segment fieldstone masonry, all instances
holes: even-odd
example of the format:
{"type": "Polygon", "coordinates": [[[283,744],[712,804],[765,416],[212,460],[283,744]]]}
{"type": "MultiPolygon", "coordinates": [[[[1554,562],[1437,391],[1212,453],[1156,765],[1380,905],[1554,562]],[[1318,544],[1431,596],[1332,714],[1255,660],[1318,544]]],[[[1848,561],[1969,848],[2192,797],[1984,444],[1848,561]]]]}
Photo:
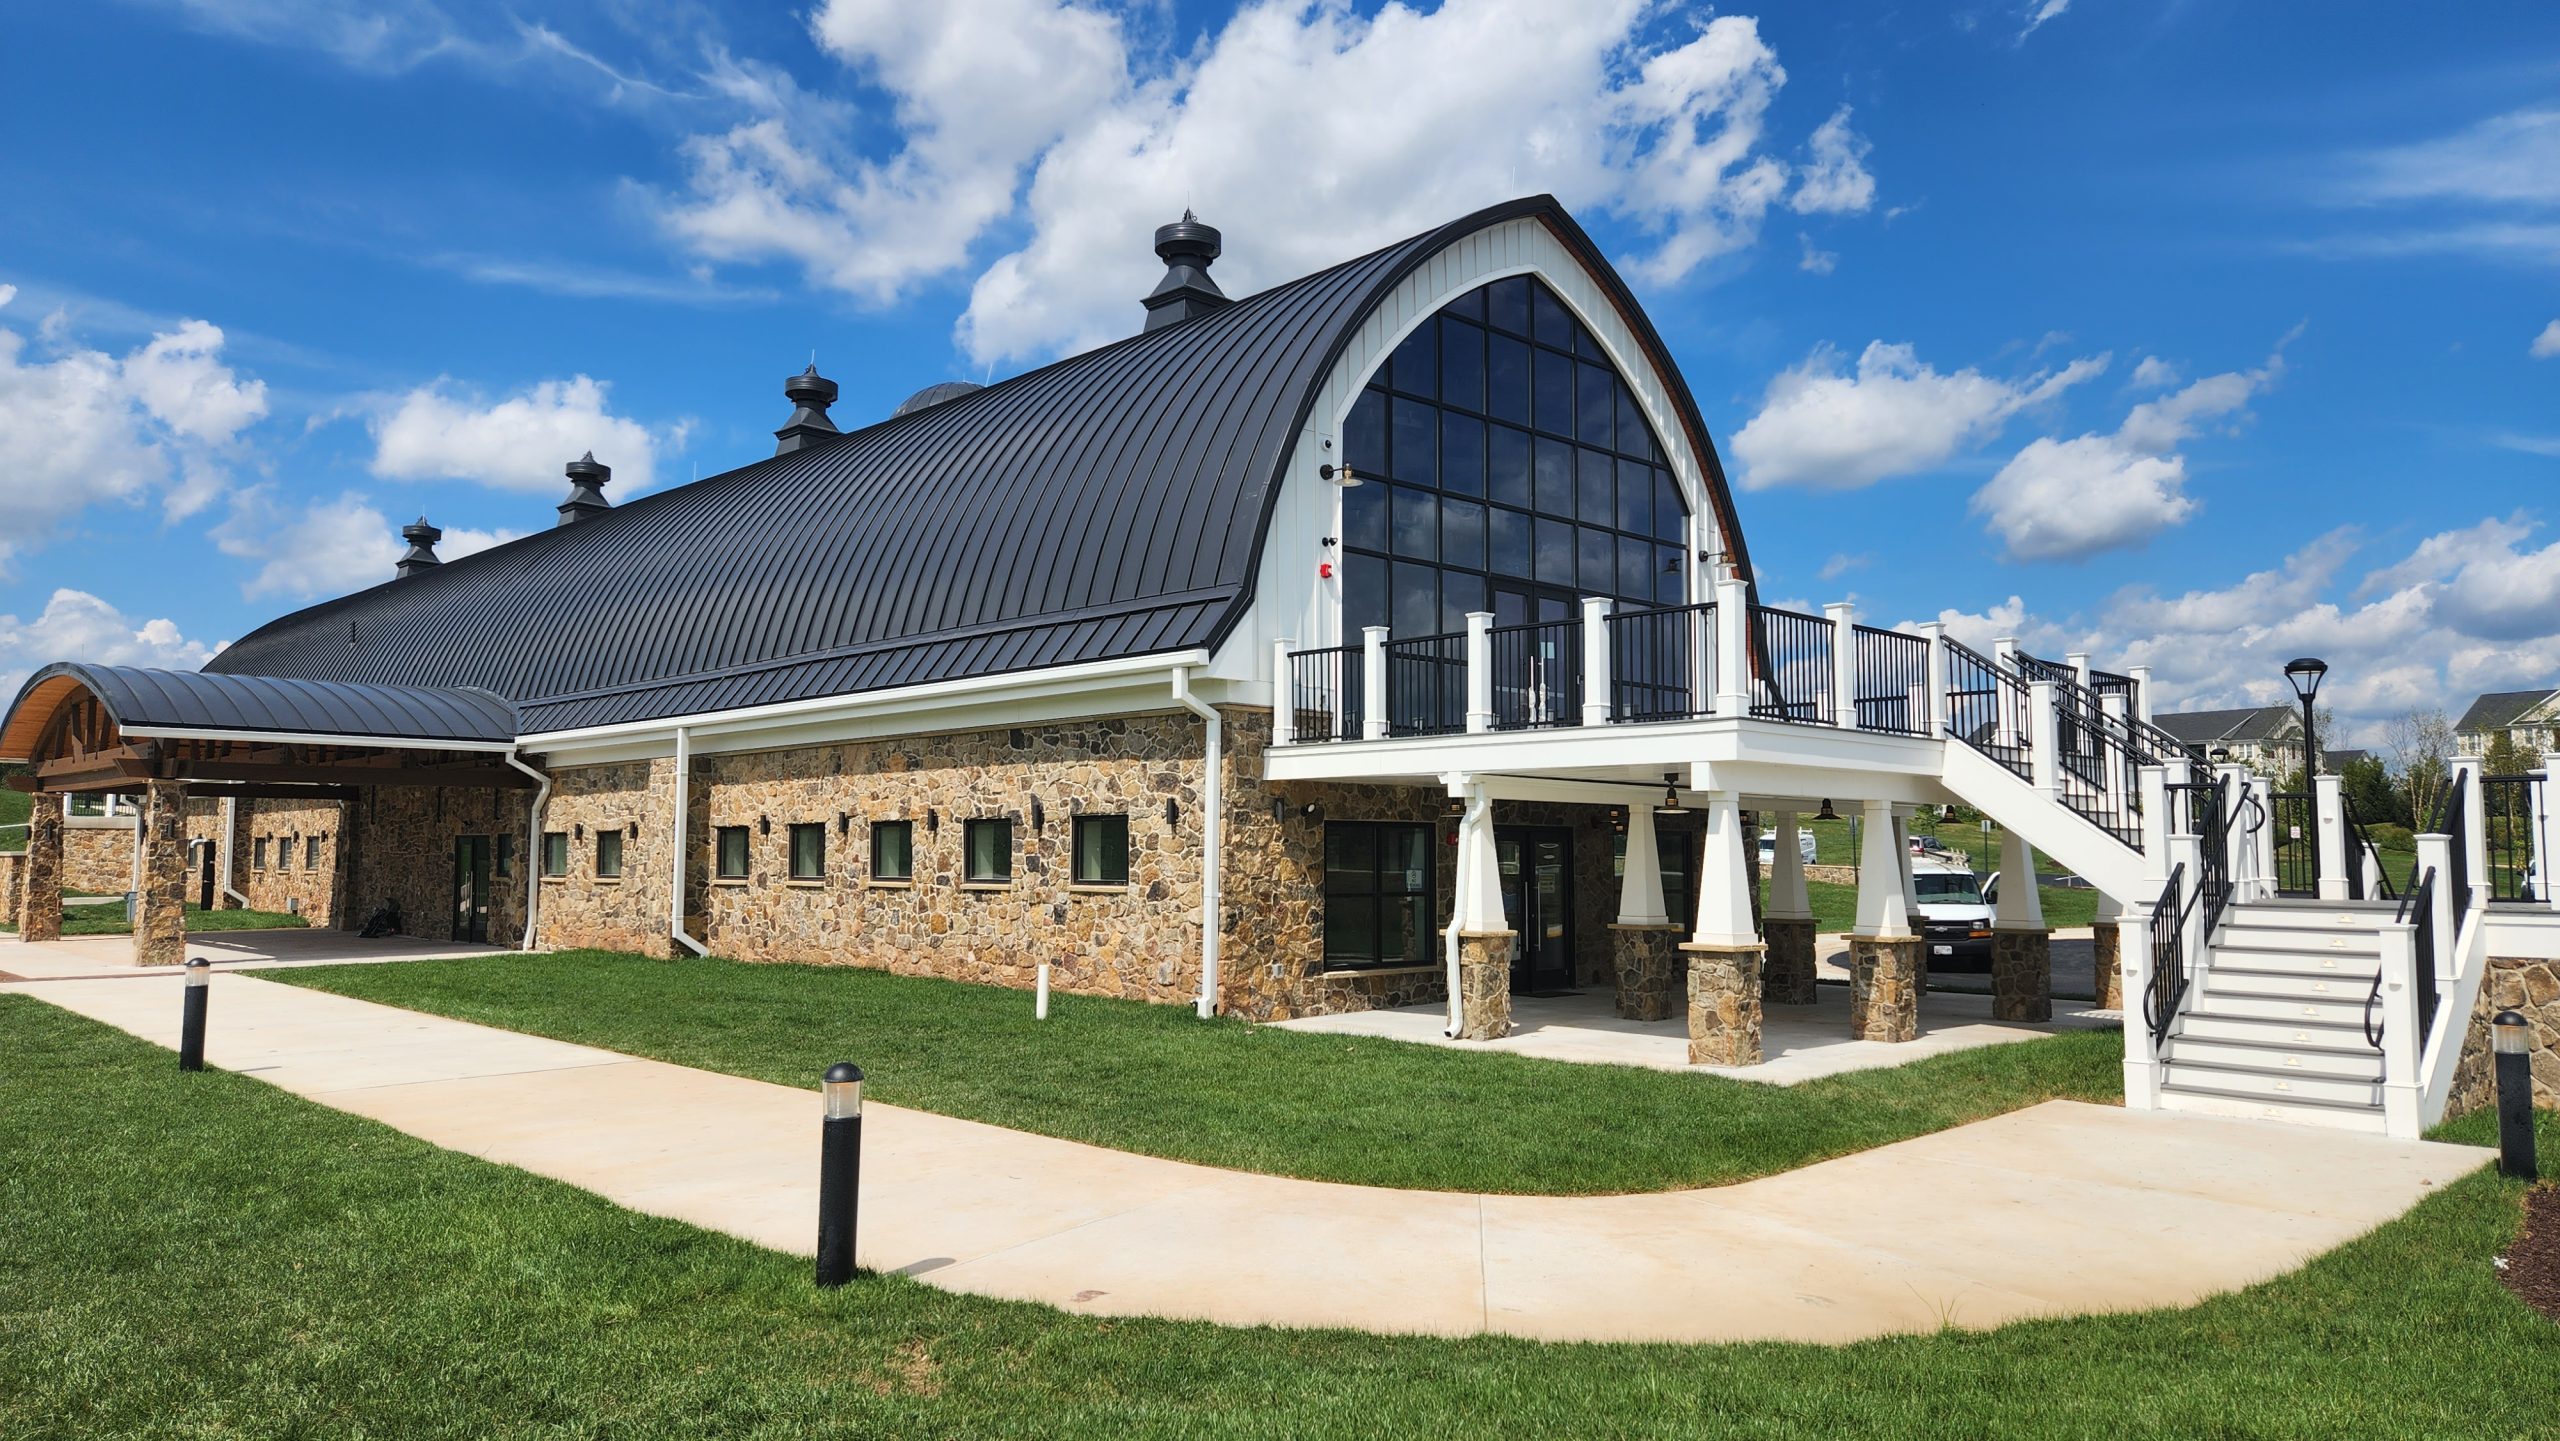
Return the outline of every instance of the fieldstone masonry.
{"type": "Polygon", "coordinates": [[[2116,925],[2102,920],[2095,926],[2093,935],[2094,977],[2094,1008],[2104,1010],[2121,1010],[2123,1006],[2123,978],[2121,956],[2121,929],[2116,925]]]}
{"type": "Polygon", "coordinates": [[[2005,928],[1994,925],[1992,937],[1991,971],[1994,1020],[2041,1023],[2052,1018],[2050,932],[2041,928],[2005,928]]]}
{"type": "Polygon", "coordinates": [[[1851,1032],[1854,1039],[1904,1043],[1918,1038],[1917,1005],[1926,984],[1925,948],[1920,938],[1879,939],[1853,936],[1850,941],[1852,980],[1851,1032]]]}
{"type": "Polygon", "coordinates": [[[1763,918],[1760,928],[1766,947],[1764,999],[1770,1004],[1809,1005],[1817,1000],[1816,923],[1812,918],[1763,918]]]}
{"type": "Polygon", "coordinates": [[[18,919],[20,940],[31,942],[49,942],[61,938],[62,801],[60,795],[39,793],[31,797],[18,919]]]}
{"type": "Polygon", "coordinates": [[[185,787],[181,781],[149,781],[143,804],[139,843],[143,848],[142,885],[137,898],[132,934],[134,964],[141,966],[176,966],[185,960],[185,905],[188,880],[186,861],[185,787]]]}
{"type": "Polygon", "coordinates": [[[1616,959],[1615,991],[1616,1013],[1622,1018],[1641,1021],[1665,1021],[1679,1015],[1684,967],[1679,951],[1681,928],[1674,925],[1611,925],[1616,959]]]}
{"type": "Polygon", "coordinates": [[[1512,960],[1517,937],[1512,931],[1460,932],[1459,976],[1461,992],[1460,1040],[1495,1040],[1507,1037],[1511,1032],[1510,991],[1512,960]]]}
{"type": "MultiPolygon", "coordinates": [[[[2538,1107],[2560,1110],[2560,960],[2491,958],[2467,1029],[2447,1108],[2448,1116],[2495,1105],[2496,1095],[2489,1022],[2499,1012],[2513,1009],[2527,1018],[2531,1048],[2529,1055],[2533,1102],[2538,1107]]],[[[2547,1173],[2552,1158],[2546,1157],[2544,1163],[2547,1173]]]]}
{"type": "Polygon", "coordinates": [[[1690,1064],[1745,1066],[1762,1062],[1762,992],[1763,946],[1725,947],[1685,943],[1679,948],[1687,955],[1689,1052],[1690,1064]]]}
{"type": "Polygon", "coordinates": [[[0,916],[6,916],[12,926],[16,923],[19,913],[25,857],[23,851],[13,852],[0,852],[0,916]]]}

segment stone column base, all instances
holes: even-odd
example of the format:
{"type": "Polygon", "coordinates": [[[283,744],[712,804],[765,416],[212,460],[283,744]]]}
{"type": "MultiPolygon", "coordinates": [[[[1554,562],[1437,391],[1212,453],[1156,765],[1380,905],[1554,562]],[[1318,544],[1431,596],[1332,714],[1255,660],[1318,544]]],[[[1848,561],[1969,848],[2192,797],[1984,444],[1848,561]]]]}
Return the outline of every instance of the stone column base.
{"type": "Polygon", "coordinates": [[[1611,924],[1616,978],[1616,1013],[1622,1018],[1640,1021],[1667,1021],[1680,1013],[1682,967],[1679,952],[1681,928],[1674,925],[1641,925],[1611,924]]]}
{"type": "Polygon", "coordinates": [[[2042,1022],[2052,1019],[2050,931],[2039,928],[2005,928],[1993,926],[1991,969],[1994,1019],[2002,1021],[2042,1022]]]}
{"type": "Polygon", "coordinates": [[[1678,949],[1687,955],[1687,990],[1690,1063],[1733,1066],[1756,1065],[1762,1061],[1762,975],[1765,946],[1730,947],[1684,943],[1678,949]]]}
{"type": "Polygon", "coordinates": [[[2117,924],[2102,919],[2095,925],[2093,935],[2094,967],[2094,1004],[2096,1009],[2120,1011],[2123,1007],[2123,977],[2121,965],[2121,932],[2117,924]]]}
{"type": "Polygon", "coordinates": [[[1512,960],[1517,938],[1515,931],[1461,932],[1459,966],[1461,1025],[1458,1040],[1492,1040],[1506,1038],[1512,1029],[1510,995],[1512,960]]]}
{"type": "Polygon", "coordinates": [[[176,966],[185,960],[184,909],[188,884],[184,821],[185,791],[181,781],[149,781],[137,841],[142,851],[141,888],[136,897],[132,927],[133,957],[136,966],[176,966]]]}
{"type": "Polygon", "coordinates": [[[1812,1005],[1817,997],[1816,968],[1816,928],[1813,918],[1769,917],[1762,921],[1762,932],[1767,950],[1764,979],[1764,1000],[1771,1004],[1812,1005]]]}
{"type": "Polygon", "coordinates": [[[1917,1005],[1926,984],[1925,947],[1919,937],[1879,938],[1853,936],[1850,941],[1852,981],[1851,1032],[1853,1039],[1902,1043],[1918,1038],[1917,1005]]]}
{"type": "Polygon", "coordinates": [[[31,797],[26,846],[20,871],[18,924],[20,940],[31,943],[56,941],[61,937],[62,899],[63,802],[60,794],[38,794],[31,797]]]}

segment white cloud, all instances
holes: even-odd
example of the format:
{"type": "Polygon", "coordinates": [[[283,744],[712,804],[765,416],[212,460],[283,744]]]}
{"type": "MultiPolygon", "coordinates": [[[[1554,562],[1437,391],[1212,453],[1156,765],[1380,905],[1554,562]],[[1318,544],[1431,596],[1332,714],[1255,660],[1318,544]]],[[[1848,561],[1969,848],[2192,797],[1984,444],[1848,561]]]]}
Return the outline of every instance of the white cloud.
{"type": "Polygon", "coordinates": [[[2258,369],[2207,376],[2169,394],[2135,405],[2116,431],[2106,434],[2091,432],[2064,441],[2044,436],[2029,443],[1971,498],[1969,505],[2003,541],[2009,558],[2024,561],[2067,560],[2143,543],[2162,530],[2186,522],[2198,504],[2185,494],[2186,460],[2175,449],[2207,422],[2240,413],[2252,396],[2282,375],[2282,345],[2258,369]]]}
{"type": "Polygon", "coordinates": [[[796,262],[814,283],[880,303],[934,278],[978,272],[957,339],[975,359],[989,363],[1076,348],[1129,334],[1158,269],[1146,246],[1148,228],[1192,208],[1231,238],[1218,279],[1241,295],[1504,199],[1542,190],[1628,219],[1649,239],[1626,263],[1646,278],[1671,281],[1754,242],[1772,206],[1836,214],[1871,208],[1876,187],[1844,108],[1813,132],[1801,172],[1767,151],[1767,112],[1786,75],[1750,18],[1726,16],[1669,28],[1651,0],[1598,0],[1566,8],[1531,0],[1449,0],[1426,13],[1392,2],[1368,15],[1345,0],[1257,0],[1178,57],[1133,45],[1117,12],[1077,0],[972,0],[936,6],[828,0],[810,21],[818,41],[882,107],[810,93],[781,72],[724,60],[710,80],[747,118],[688,143],[686,190],[662,203],[663,220],[696,253],[714,259],[796,262]],[[992,234],[1019,232],[1016,248],[981,269],[971,250],[992,234]],[[891,137],[883,154],[854,143],[885,120],[891,137]]]}
{"type": "Polygon", "coordinates": [[[173,621],[162,617],[137,623],[97,595],[62,587],[53,591],[43,611],[31,620],[0,614],[0,696],[14,696],[37,666],[63,660],[187,670],[199,668],[221,647],[186,638],[173,621]]]}
{"type": "Polygon", "coordinates": [[[1838,257],[1836,253],[1819,250],[1814,244],[1809,234],[1800,233],[1799,238],[1803,249],[1798,269],[1809,273],[1825,275],[1831,274],[1836,268],[1838,257]]]}
{"type": "Polygon", "coordinates": [[[2544,457],[2560,458],[2560,436],[2538,435],[2514,432],[2495,432],[2488,437],[2491,443],[2501,448],[2544,457]]]}
{"type": "Polygon", "coordinates": [[[2041,0],[2031,12],[2019,37],[2021,41],[2048,22],[2059,17],[2067,11],[2073,0],[2041,0]]]}
{"type": "Polygon", "coordinates": [[[1872,562],[1872,555],[1864,553],[1853,555],[1845,553],[1835,553],[1824,561],[1817,571],[1819,580],[1828,582],[1853,571],[1865,568],[1872,562]]]}
{"type": "MultiPolygon", "coordinates": [[[[366,588],[394,579],[396,563],[407,547],[397,534],[399,524],[354,492],[343,493],[331,500],[306,503],[278,496],[270,486],[252,487],[235,497],[231,514],[210,533],[219,550],[261,567],[241,588],[246,599],[277,595],[298,599],[327,598],[366,588]]],[[[512,539],[520,533],[508,530],[486,531],[448,527],[435,551],[446,562],[512,539]]]]}
{"type": "Polygon", "coordinates": [[[2530,344],[2529,353],[2534,359],[2545,359],[2560,356],[2560,319],[2555,319],[2546,325],[2530,344]]]}
{"type": "Polygon", "coordinates": [[[448,378],[412,390],[371,418],[377,448],[370,467],[374,475],[394,479],[462,479],[501,489],[529,492],[567,491],[562,467],[588,451],[615,470],[608,497],[617,499],[644,491],[654,478],[658,445],[681,443],[682,426],[661,433],[628,418],[609,414],[609,385],[580,374],[568,380],[547,380],[494,403],[456,392],[448,378]]]}
{"type": "Polygon", "coordinates": [[[2157,356],[2145,356],[2137,364],[2131,375],[2131,385],[2137,389],[2163,389],[2176,384],[2183,373],[2178,365],[2157,356]]]}
{"type": "Polygon", "coordinates": [[[222,330],[201,320],[186,320],[121,357],[68,344],[68,324],[50,315],[39,327],[39,341],[51,358],[29,358],[26,337],[0,326],[0,472],[9,478],[0,498],[0,568],[11,555],[44,543],[63,522],[94,503],[140,504],[156,497],[168,518],[182,518],[209,503],[227,483],[220,462],[242,429],[262,418],[267,409],[263,382],[243,379],[221,362],[222,330]]]}
{"type": "Polygon", "coordinates": [[[1854,374],[1843,372],[1841,354],[1826,344],[1771,382],[1759,412],[1734,434],[1731,445],[1746,490],[1792,484],[1832,490],[1866,487],[1888,477],[1926,470],[1994,437],[2011,416],[2105,370],[2106,355],[2072,361],[2065,367],[2012,380],[1993,378],[1971,368],[1943,374],[1918,359],[1914,346],[1875,341],[1860,354],[1854,374]]]}
{"type": "Polygon", "coordinates": [[[2342,189],[2343,197],[2357,202],[2450,201],[2543,207],[2560,206],[2560,108],[2527,108],[2492,117],[2455,134],[2367,153],[2355,159],[2342,189]]]}

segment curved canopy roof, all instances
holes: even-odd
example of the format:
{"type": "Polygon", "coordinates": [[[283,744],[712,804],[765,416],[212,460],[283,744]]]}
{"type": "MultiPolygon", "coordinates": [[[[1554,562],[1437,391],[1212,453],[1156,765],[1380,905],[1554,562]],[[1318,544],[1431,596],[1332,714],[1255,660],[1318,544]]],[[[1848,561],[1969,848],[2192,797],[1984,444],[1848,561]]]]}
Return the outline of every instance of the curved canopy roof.
{"type": "Polygon", "coordinates": [[[144,736],[174,732],[215,732],[441,742],[459,749],[512,744],[518,732],[514,705],[489,691],[334,682],[58,662],[37,672],[21,690],[0,733],[0,757],[21,761],[35,756],[47,724],[62,705],[84,691],[94,696],[124,734],[144,736]]]}
{"type": "Polygon", "coordinates": [[[1737,560],[1749,571],[1705,429],[1651,327],[1599,252],[1550,196],[1511,202],[1190,320],[1123,340],[821,444],[678,487],[275,621],[217,655],[209,671],[448,689],[473,686],[513,698],[529,734],[1216,645],[1244,616],[1283,463],[1332,364],[1376,302],[1429,256],[1478,229],[1534,215],[1588,263],[1667,378],[1737,560]]]}

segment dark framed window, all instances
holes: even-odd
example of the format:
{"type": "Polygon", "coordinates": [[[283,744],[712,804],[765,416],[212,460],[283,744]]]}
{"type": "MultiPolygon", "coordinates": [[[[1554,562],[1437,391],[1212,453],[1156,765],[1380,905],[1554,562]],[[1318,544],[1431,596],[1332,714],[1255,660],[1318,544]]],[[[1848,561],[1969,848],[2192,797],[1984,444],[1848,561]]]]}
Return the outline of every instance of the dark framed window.
{"type": "Polygon", "coordinates": [[[1128,840],[1127,817],[1120,815],[1085,815],[1074,818],[1072,836],[1075,883],[1082,885],[1120,885],[1128,882],[1128,840]]]}
{"type": "Polygon", "coordinates": [[[567,832],[547,831],[542,835],[541,874],[547,877],[565,877],[569,868],[569,837],[567,832]]]}
{"type": "Polygon", "coordinates": [[[494,875],[498,878],[508,878],[512,876],[513,853],[513,833],[502,833],[494,838],[494,875]]]}
{"type": "Polygon", "coordinates": [[[317,870],[321,868],[322,846],[321,838],[317,836],[306,837],[304,844],[305,855],[304,866],[306,870],[317,870]]]}
{"type": "Polygon", "coordinates": [[[252,870],[264,870],[268,867],[269,840],[265,837],[257,837],[253,843],[252,870]]]}
{"type": "Polygon", "coordinates": [[[1013,877],[1013,828],[1010,819],[972,819],[965,824],[966,878],[969,882],[986,884],[1009,883],[1013,877]]]}
{"type": "Polygon", "coordinates": [[[1354,471],[1376,482],[1344,491],[1343,635],[1383,623],[1401,638],[1461,631],[1469,611],[1490,610],[1499,625],[1570,619],[1581,596],[1606,596],[1630,608],[1684,603],[1687,508],[1656,439],[1631,391],[1592,336],[1542,281],[1522,275],[1494,282],[1453,302],[1407,337],[1367,386],[1345,422],[1345,456],[1354,471]]]}
{"type": "Polygon", "coordinates": [[[620,878],[623,868],[624,833],[618,829],[597,831],[595,838],[594,864],[596,876],[601,879],[620,878]]]}
{"type": "Polygon", "coordinates": [[[750,873],[750,828],[743,826],[717,827],[715,834],[715,877],[721,879],[745,879],[750,873]]]}
{"type": "Polygon", "coordinates": [[[1435,827],[1423,823],[1327,822],[1324,828],[1325,860],[1324,960],[1329,969],[1423,964],[1429,959],[1436,892],[1435,827]]]}
{"type": "Polygon", "coordinates": [[[797,881],[821,880],[825,877],[826,829],[825,823],[796,823],[789,827],[790,878],[797,881]]]}
{"type": "Polygon", "coordinates": [[[913,879],[912,821],[874,821],[871,830],[871,879],[877,882],[905,882],[913,879]]]}

